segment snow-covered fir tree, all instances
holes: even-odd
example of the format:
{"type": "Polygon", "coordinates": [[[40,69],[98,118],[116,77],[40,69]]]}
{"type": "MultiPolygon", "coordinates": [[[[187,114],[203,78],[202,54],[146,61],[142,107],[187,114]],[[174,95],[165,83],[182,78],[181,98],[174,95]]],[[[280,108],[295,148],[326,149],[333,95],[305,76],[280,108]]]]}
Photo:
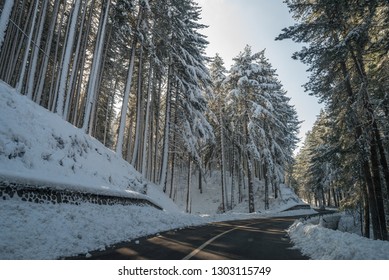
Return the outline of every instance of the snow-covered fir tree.
{"type": "Polygon", "coordinates": [[[275,71],[267,61],[264,55],[264,51],[252,54],[251,47],[246,46],[244,50],[234,59],[235,63],[232,67],[226,82],[227,84],[230,108],[229,113],[231,117],[232,126],[239,139],[239,145],[243,152],[247,168],[249,211],[254,212],[254,175],[260,173],[259,177],[264,180],[265,208],[269,206],[269,192],[272,188],[276,195],[278,184],[284,180],[285,168],[290,161],[296,140],[295,135],[298,124],[295,111],[289,105],[279,82],[276,78],[275,71]]]}

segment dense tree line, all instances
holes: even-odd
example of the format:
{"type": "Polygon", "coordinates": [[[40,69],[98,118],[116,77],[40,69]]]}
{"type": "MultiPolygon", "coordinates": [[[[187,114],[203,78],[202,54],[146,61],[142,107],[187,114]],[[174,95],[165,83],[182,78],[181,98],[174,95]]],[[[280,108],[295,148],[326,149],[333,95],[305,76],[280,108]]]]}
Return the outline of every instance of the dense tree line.
{"type": "MultiPolygon", "coordinates": [[[[222,59],[217,55],[210,67],[213,80],[215,98],[212,107],[217,117],[217,145],[221,150],[214,149],[220,156],[213,158],[218,158],[220,164],[222,188],[222,193],[227,193],[225,183],[226,172],[229,172],[230,176],[237,176],[237,180],[232,180],[230,193],[234,193],[235,183],[237,181],[240,202],[243,196],[242,186],[246,185],[242,181],[247,176],[247,183],[249,207],[249,212],[254,212],[254,194],[256,190],[254,186],[254,178],[259,178],[263,184],[265,210],[269,207],[270,191],[274,193],[273,197],[278,198],[279,183],[284,183],[286,170],[291,164],[293,151],[297,142],[296,136],[299,124],[295,110],[289,103],[281,84],[278,80],[275,71],[267,60],[263,51],[252,54],[251,47],[247,46],[234,60],[234,64],[229,71],[228,76],[225,75],[225,70],[222,59]]],[[[227,206],[228,197],[223,198],[223,207],[231,207],[235,201],[232,196],[227,206]]]]}
{"type": "Polygon", "coordinates": [[[335,1],[323,0],[308,1],[304,0],[287,0],[286,2],[297,23],[293,26],[284,29],[278,39],[290,38],[297,42],[306,43],[301,51],[295,53],[294,57],[309,65],[311,74],[309,81],[305,86],[306,90],[319,97],[325,104],[325,108],[306,140],[295,167],[295,179],[302,192],[311,200],[311,192],[322,205],[331,200],[333,204],[362,210],[364,235],[369,236],[371,223],[375,239],[388,239],[387,231],[389,174],[388,163],[388,96],[389,6],[388,1],[374,0],[370,1],[348,0],[335,1]]]}
{"type": "Polygon", "coordinates": [[[283,182],[285,172],[290,163],[296,139],[298,123],[294,109],[288,104],[289,100],[263,52],[252,54],[249,46],[235,58],[235,64],[228,74],[220,57],[216,56],[212,61],[204,55],[204,51],[208,43],[200,31],[206,27],[199,23],[201,10],[193,0],[73,0],[23,0],[15,1],[5,0],[0,5],[0,79],[14,87],[21,93],[94,137],[121,155],[149,180],[159,185],[174,200],[176,191],[175,176],[178,167],[187,172],[187,211],[190,211],[191,175],[197,171],[200,177],[206,176],[208,168],[222,171],[222,212],[235,205],[234,190],[239,189],[239,203],[248,195],[250,212],[254,211],[254,191],[265,191],[267,199],[272,190],[277,198],[279,184],[283,182]],[[227,173],[233,178],[231,186],[226,186],[227,173]],[[264,181],[263,187],[255,184],[254,177],[264,181]]]}

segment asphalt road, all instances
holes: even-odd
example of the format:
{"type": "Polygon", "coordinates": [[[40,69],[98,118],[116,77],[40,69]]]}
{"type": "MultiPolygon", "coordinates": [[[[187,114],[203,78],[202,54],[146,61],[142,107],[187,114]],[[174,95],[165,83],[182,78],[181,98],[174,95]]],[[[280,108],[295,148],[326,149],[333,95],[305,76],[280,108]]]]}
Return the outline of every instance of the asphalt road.
{"type": "Polygon", "coordinates": [[[155,236],[151,236],[142,238],[128,242],[119,243],[104,251],[98,251],[92,252],[90,257],[81,256],[69,259],[130,260],[165,260],[188,259],[214,260],[239,259],[248,260],[252,259],[259,260],[305,260],[309,258],[303,256],[298,250],[292,249],[293,245],[290,240],[285,231],[293,222],[297,217],[284,217],[282,218],[273,218],[246,220],[214,223],[198,227],[184,228],[186,229],[168,231],[155,236]]]}

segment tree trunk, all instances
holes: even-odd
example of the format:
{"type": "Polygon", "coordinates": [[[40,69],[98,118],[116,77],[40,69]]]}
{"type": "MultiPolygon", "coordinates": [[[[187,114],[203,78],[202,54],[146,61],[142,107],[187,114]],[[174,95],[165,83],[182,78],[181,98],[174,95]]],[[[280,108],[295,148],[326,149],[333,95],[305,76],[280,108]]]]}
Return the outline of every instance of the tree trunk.
{"type": "Polygon", "coordinates": [[[191,190],[191,179],[192,167],[191,158],[189,154],[188,169],[187,187],[186,204],[186,211],[187,213],[191,213],[191,198],[190,194],[191,190]]]}
{"type": "Polygon", "coordinates": [[[74,43],[76,31],[76,24],[77,24],[81,1],[75,1],[70,24],[70,30],[66,41],[64,58],[61,65],[60,77],[60,81],[58,91],[58,96],[57,100],[56,113],[62,117],[63,117],[65,96],[65,92],[67,87],[68,79],[68,72],[70,67],[71,59],[74,43]]]}
{"type": "MultiPolygon", "coordinates": [[[[248,187],[248,191],[249,213],[251,213],[255,212],[254,199],[254,189],[253,174],[252,176],[253,169],[251,156],[251,152],[247,149],[247,167],[248,187]]],[[[246,114],[244,123],[244,127],[246,140],[246,147],[248,147],[250,142],[250,137],[248,127],[248,125],[247,104],[246,107],[246,114]]]]}
{"type": "MultiPolygon", "coordinates": [[[[30,20],[33,13],[34,6],[32,2],[26,17],[24,13],[19,13],[19,17],[15,20],[16,24],[14,31],[17,35],[13,37],[11,33],[10,35],[13,39],[13,43],[11,47],[11,50],[8,56],[10,59],[8,62],[3,64],[7,66],[5,69],[6,70],[5,79],[6,82],[11,85],[16,84],[16,87],[18,81],[21,76],[17,74],[20,70],[20,66],[18,69],[19,61],[19,56],[24,57],[21,53],[26,35],[28,33],[30,20]]],[[[21,6],[24,7],[27,1],[23,0],[21,6]]],[[[18,6],[13,9],[17,10],[18,6]]]]}
{"type": "Polygon", "coordinates": [[[59,6],[60,2],[56,0],[54,5],[53,12],[53,16],[51,21],[45,48],[44,56],[40,73],[35,98],[35,102],[41,105],[43,91],[46,77],[47,70],[49,63],[49,55],[48,55],[51,49],[57,17],[59,9],[59,6]]]}
{"type": "Polygon", "coordinates": [[[226,182],[225,169],[225,162],[224,143],[224,139],[223,122],[223,118],[221,106],[220,104],[219,111],[219,120],[220,140],[220,149],[221,153],[220,162],[221,190],[222,199],[221,204],[221,211],[224,213],[226,210],[225,197],[226,182]]]}
{"type": "MultiPolygon", "coordinates": [[[[41,15],[39,19],[39,26],[33,49],[32,50],[32,57],[30,65],[30,72],[28,77],[27,88],[27,97],[32,100],[35,93],[35,74],[38,67],[37,68],[37,63],[40,51],[40,47],[43,30],[45,19],[47,14],[46,9],[47,11],[48,2],[49,1],[45,0],[42,3],[42,8],[41,15]]],[[[47,56],[49,55],[45,53],[42,55],[47,56]]]]}
{"type": "Polygon", "coordinates": [[[335,191],[334,187],[331,187],[330,189],[331,191],[334,204],[334,205],[336,208],[339,207],[339,203],[338,203],[336,195],[336,191],[335,191]]]}
{"type": "Polygon", "coordinates": [[[375,236],[375,239],[388,240],[388,237],[386,225],[385,211],[384,207],[382,190],[381,183],[379,163],[376,147],[377,144],[374,137],[372,137],[372,143],[370,153],[371,169],[373,186],[374,190],[373,189],[373,194],[375,198],[378,217],[378,225],[379,227],[378,236],[375,236]]]}
{"type": "Polygon", "coordinates": [[[154,114],[155,120],[155,127],[154,154],[154,164],[152,180],[155,183],[157,183],[157,177],[158,171],[157,173],[158,162],[158,158],[159,150],[158,152],[159,140],[159,126],[160,120],[159,115],[160,117],[161,98],[162,84],[162,80],[160,77],[159,82],[158,91],[156,92],[155,105],[155,110],[154,114]]]}
{"type": "MultiPolygon", "coordinates": [[[[61,32],[57,32],[57,36],[55,38],[55,51],[52,64],[52,70],[53,74],[51,76],[50,85],[47,108],[53,112],[54,112],[55,108],[55,103],[57,96],[58,91],[57,90],[58,82],[58,78],[60,70],[59,70],[61,66],[62,56],[59,59],[59,53],[61,37],[61,32]]],[[[61,11],[60,19],[57,25],[56,26],[57,30],[62,30],[65,18],[65,13],[67,6],[67,2],[65,2],[61,11]]],[[[68,29],[67,27],[66,30],[68,29]]]]}
{"type": "Polygon", "coordinates": [[[238,175],[238,197],[239,195],[238,200],[240,204],[243,200],[243,196],[242,183],[242,169],[240,167],[240,162],[238,166],[237,165],[238,171],[237,169],[238,175]]]}
{"type": "Polygon", "coordinates": [[[5,35],[5,33],[8,27],[8,25],[13,7],[14,5],[14,1],[12,0],[5,0],[2,11],[0,15],[0,52],[1,54],[2,46],[4,41],[5,35]]]}
{"type": "MultiPolygon", "coordinates": [[[[174,175],[176,160],[176,152],[174,151],[172,152],[171,161],[171,166],[172,164],[171,171],[171,183],[170,188],[169,197],[172,198],[173,191],[175,186],[174,184],[175,179],[174,175]]],[[[172,146],[175,147],[176,147],[176,136],[177,131],[176,130],[178,122],[178,113],[179,115],[178,108],[178,103],[179,102],[175,102],[174,111],[174,127],[175,129],[173,131],[173,141],[172,146]]],[[[177,101],[178,97],[178,91],[176,91],[176,95],[175,100],[177,101]]]]}
{"type": "Polygon", "coordinates": [[[364,237],[369,238],[370,238],[370,218],[369,203],[367,191],[367,186],[363,185],[362,187],[363,207],[363,221],[362,225],[363,225],[362,233],[364,237]]]}
{"type": "Polygon", "coordinates": [[[72,118],[72,122],[75,126],[80,127],[84,127],[84,121],[86,112],[87,102],[87,96],[81,94],[81,90],[84,77],[85,68],[84,66],[87,61],[87,56],[88,40],[92,24],[93,15],[93,11],[95,8],[95,0],[92,0],[89,9],[89,17],[85,27],[84,25],[82,30],[87,29],[83,34],[82,43],[80,52],[81,56],[79,62],[80,68],[80,72],[77,79],[77,86],[75,96],[74,108],[74,112],[72,118]]]}
{"type": "Polygon", "coordinates": [[[19,77],[19,80],[16,86],[16,90],[20,93],[22,93],[23,88],[24,84],[25,73],[27,66],[28,58],[29,56],[33,33],[38,10],[39,2],[38,0],[35,0],[34,12],[29,34],[27,38],[27,45],[25,49],[25,52],[23,56],[23,61],[21,67],[21,73],[19,77]]]}
{"type": "Polygon", "coordinates": [[[150,108],[153,101],[152,99],[153,97],[152,92],[152,88],[154,84],[154,81],[155,77],[153,73],[153,66],[152,59],[150,59],[149,71],[148,76],[148,84],[146,100],[147,104],[146,105],[145,120],[143,136],[143,147],[141,163],[142,165],[141,172],[146,178],[147,176],[148,170],[146,170],[147,166],[147,165],[148,154],[146,149],[148,146],[148,150],[152,149],[151,148],[150,142],[148,141],[149,137],[149,128],[150,112],[150,108]]]}
{"type": "Polygon", "coordinates": [[[167,178],[167,172],[169,152],[168,150],[169,148],[169,142],[170,126],[171,104],[171,87],[172,80],[171,82],[172,76],[172,68],[173,66],[169,64],[168,77],[168,83],[166,95],[166,101],[165,118],[164,133],[163,146],[162,157],[160,177],[159,184],[162,185],[163,191],[166,192],[167,178]]]}
{"type": "Polygon", "coordinates": [[[252,168],[251,157],[250,152],[248,152],[247,157],[247,162],[248,166],[247,170],[248,182],[248,191],[249,209],[249,213],[251,213],[255,212],[254,201],[254,185],[252,175],[252,168]]]}
{"type": "Polygon", "coordinates": [[[202,176],[202,172],[200,168],[199,169],[199,178],[198,176],[199,183],[198,181],[199,185],[199,191],[201,195],[203,192],[203,186],[202,182],[203,184],[202,180],[203,182],[202,176]]]}
{"type": "Polygon", "coordinates": [[[136,118],[135,135],[133,155],[132,157],[131,164],[132,165],[138,170],[139,170],[138,165],[139,152],[141,144],[142,139],[141,134],[143,122],[143,115],[144,111],[143,104],[143,91],[142,87],[143,83],[142,75],[143,63],[143,46],[140,46],[139,61],[138,74],[137,97],[137,111],[136,118]]]}
{"type": "MultiPolygon", "coordinates": [[[[130,92],[132,84],[132,80],[134,69],[136,49],[137,44],[138,40],[138,37],[136,33],[134,33],[134,37],[132,45],[131,50],[130,62],[128,70],[126,83],[124,93],[123,101],[121,111],[121,115],[119,127],[119,131],[117,139],[116,153],[122,156],[122,152],[124,136],[124,132],[126,121],[126,117],[129,99],[130,92]]],[[[140,8],[137,21],[137,26],[136,30],[138,30],[142,21],[143,13],[143,9],[141,6],[140,8]]]]}
{"type": "MultiPolygon", "coordinates": [[[[386,186],[386,191],[388,203],[389,203],[389,173],[389,169],[386,157],[386,155],[379,129],[376,121],[373,122],[374,137],[375,137],[378,148],[380,161],[382,167],[382,171],[383,173],[386,186]]],[[[387,204],[389,210],[389,204],[388,205],[387,204]]]]}
{"type": "MultiPolygon", "coordinates": [[[[78,36],[73,65],[69,82],[68,91],[67,89],[66,97],[64,113],[64,119],[65,119],[70,122],[71,118],[70,119],[70,114],[72,105],[72,101],[74,101],[74,96],[77,91],[76,89],[77,81],[77,75],[79,71],[80,65],[81,67],[79,56],[80,58],[81,43],[83,39],[83,32],[81,31],[78,36]]],[[[82,6],[81,9],[80,7],[82,16],[80,26],[80,30],[83,30],[85,22],[87,1],[84,1],[82,6]]]]}
{"type": "Polygon", "coordinates": [[[263,163],[265,184],[264,189],[264,202],[265,204],[264,209],[267,210],[269,209],[269,178],[268,165],[265,159],[264,165],[263,163]]]}
{"type": "Polygon", "coordinates": [[[235,195],[234,197],[235,191],[235,165],[236,167],[235,160],[235,150],[233,145],[232,150],[232,155],[231,168],[230,172],[231,176],[231,210],[235,205],[235,195]]]}
{"type": "Polygon", "coordinates": [[[105,31],[107,23],[110,5],[110,0],[108,2],[104,13],[104,17],[101,17],[99,28],[93,60],[91,72],[89,78],[88,88],[84,118],[83,126],[82,128],[85,133],[91,133],[90,123],[94,123],[91,121],[91,117],[93,106],[96,102],[96,95],[98,79],[99,70],[101,66],[101,60],[102,56],[105,37],[105,31]]]}

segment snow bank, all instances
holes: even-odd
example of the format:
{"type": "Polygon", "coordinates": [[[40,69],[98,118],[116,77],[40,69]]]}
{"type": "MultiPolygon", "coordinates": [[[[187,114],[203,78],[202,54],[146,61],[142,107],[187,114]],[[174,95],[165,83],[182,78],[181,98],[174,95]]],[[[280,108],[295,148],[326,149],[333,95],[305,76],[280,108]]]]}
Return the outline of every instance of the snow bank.
{"type": "Polygon", "coordinates": [[[326,260],[389,260],[389,242],[385,241],[373,240],[362,237],[353,233],[349,233],[336,230],[332,230],[324,227],[320,224],[314,224],[309,221],[298,220],[289,228],[288,232],[296,248],[306,255],[313,259],[326,260]]]}

